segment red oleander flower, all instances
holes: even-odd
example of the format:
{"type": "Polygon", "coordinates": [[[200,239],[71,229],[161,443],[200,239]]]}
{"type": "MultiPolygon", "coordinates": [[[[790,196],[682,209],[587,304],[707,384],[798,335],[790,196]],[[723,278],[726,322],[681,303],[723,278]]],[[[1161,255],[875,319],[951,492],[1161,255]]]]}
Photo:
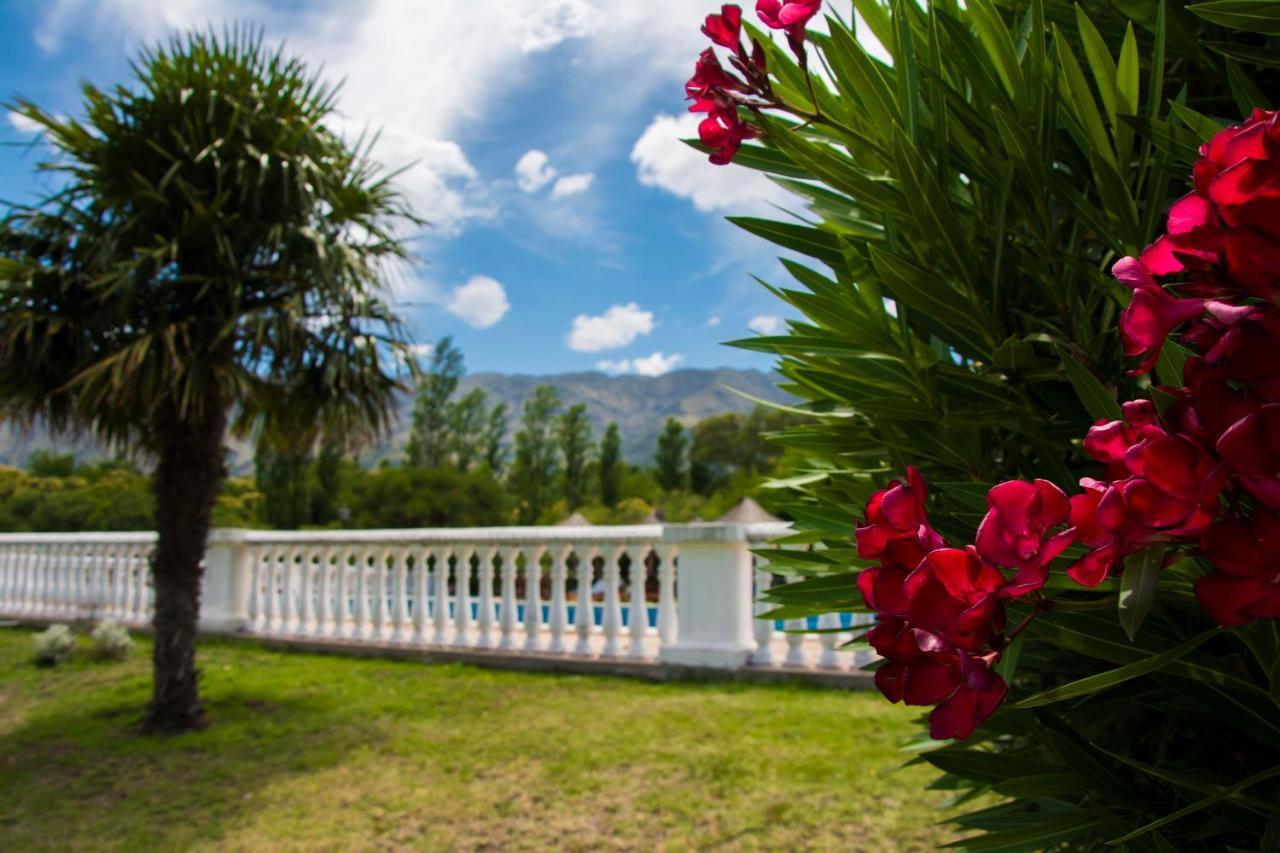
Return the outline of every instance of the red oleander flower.
{"type": "Polygon", "coordinates": [[[1056,485],[1044,480],[1031,482],[1009,481],[993,487],[987,494],[988,513],[978,527],[975,544],[977,552],[985,560],[995,565],[1018,570],[1014,578],[1001,594],[1005,597],[1014,597],[1026,594],[1042,587],[1047,576],[1049,563],[1071,543],[1075,533],[1069,530],[1050,535],[1050,531],[1069,520],[1070,508],[1067,497],[1056,485]]]}
{"type": "Polygon", "coordinates": [[[756,7],[757,15],[767,27],[777,30],[786,30],[789,34],[798,33],[802,38],[804,29],[821,8],[821,0],[758,0],[756,7]]]}
{"type": "Polygon", "coordinates": [[[997,593],[1005,586],[1005,579],[998,569],[983,560],[971,545],[966,549],[942,548],[931,551],[905,580],[904,589],[907,599],[907,618],[912,625],[937,634],[961,649],[972,651],[985,645],[993,631],[1002,629],[1004,624],[1004,610],[997,593]]]}
{"type": "Polygon", "coordinates": [[[740,40],[742,9],[738,6],[733,4],[724,4],[719,14],[708,14],[701,31],[715,44],[735,51],[740,48],[740,40]]]}
{"type": "Polygon", "coordinates": [[[1172,331],[1184,323],[1202,315],[1205,300],[1175,297],[1157,282],[1138,259],[1126,257],[1117,262],[1111,270],[1115,278],[1134,291],[1133,299],[1121,314],[1119,324],[1125,354],[1129,356],[1143,356],[1142,362],[1129,373],[1136,375],[1148,372],[1158,359],[1161,346],[1172,331]]]}
{"type": "Polygon", "coordinates": [[[867,607],[878,614],[889,616],[904,616],[908,605],[903,583],[913,569],[899,565],[887,564],[865,569],[858,574],[856,581],[860,593],[867,607]]]}
{"type": "Polygon", "coordinates": [[[1121,479],[1129,474],[1124,464],[1124,454],[1135,444],[1144,439],[1156,437],[1166,434],[1164,429],[1158,424],[1154,405],[1148,400],[1136,400],[1122,404],[1123,420],[1108,421],[1100,420],[1089,430],[1083,442],[1084,449],[1090,457],[1104,464],[1108,479],[1121,479]]]}
{"type": "Polygon", "coordinates": [[[909,625],[901,620],[890,619],[882,621],[868,636],[873,648],[888,661],[875,672],[876,687],[892,702],[913,705],[937,705],[930,717],[930,734],[935,739],[968,738],[999,706],[1007,693],[1007,686],[1001,677],[992,671],[986,658],[966,654],[935,634],[909,625]]]}
{"type": "Polygon", "coordinates": [[[991,670],[990,665],[985,659],[965,655],[961,660],[961,685],[948,699],[938,705],[930,715],[930,735],[934,740],[954,739],[967,739],[1002,703],[1008,692],[1008,686],[1000,675],[991,670]]]}
{"type": "Polygon", "coordinates": [[[1276,358],[1277,344],[1280,339],[1280,310],[1271,305],[1230,305],[1217,299],[1205,302],[1206,313],[1181,335],[1179,342],[1202,353],[1206,364],[1222,370],[1223,378],[1230,382],[1247,384],[1249,391],[1268,401],[1280,400],[1280,359],[1276,358]]]}
{"type": "MultiPolygon", "coordinates": [[[[1254,412],[1267,401],[1251,386],[1230,381],[1225,365],[1209,366],[1202,357],[1194,356],[1187,359],[1183,369],[1184,387],[1167,390],[1177,398],[1164,415],[1164,419],[1175,431],[1191,436],[1207,447],[1214,447],[1224,432],[1241,419],[1254,412]]],[[[1280,364],[1276,364],[1273,369],[1280,371],[1280,364]]]]}
{"type": "Polygon", "coordinates": [[[1153,275],[1160,276],[1224,267],[1236,289],[1266,299],[1274,298],[1276,285],[1280,285],[1280,119],[1275,111],[1256,110],[1246,123],[1222,130],[1200,148],[1201,159],[1194,165],[1195,191],[1172,205],[1167,224],[1167,232],[1142,253],[1142,262],[1153,275]]]}
{"type": "Polygon", "coordinates": [[[1103,498],[1110,489],[1110,484],[1086,478],[1080,482],[1085,491],[1070,498],[1070,521],[1077,540],[1092,550],[1068,568],[1067,575],[1084,587],[1094,587],[1106,579],[1119,559],[1136,548],[1127,543],[1122,536],[1103,526],[1099,517],[1099,507],[1103,498]]]}
{"type": "Polygon", "coordinates": [[[689,112],[711,112],[732,110],[737,109],[729,93],[743,90],[743,83],[723,68],[713,50],[707,47],[699,56],[693,76],[685,84],[686,98],[694,102],[689,108],[689,112]]]}
{"type": "Polygon", "coordinates": [[[757,129],[743,121],[735,108],[713,111],[709,117],[700,122],[698,129],[701,143],[714,150],[709,158],[710,162],[717,165],[725,165],[732,161],[743,141],[755,138],[759,135],[757,129]]]}
{"type": "Polygon", "coordinates": [[[807,24],[820,10],[822,0],[758,0],[756,7],[757,16],[767,26],[772,29],[785,31],[790,48],[800,61],[803,68],[807,62],[804,45],[807,24]]]}
{"type": "Polygon", "coordinates": [[[1114,484],[1099,503],[1099,519],[1103,526],[1130,539],[1150,539],[1156,536],[1194,536],[1202,532],[1218,514],[1218,500],[1226,481],[1226,471],[1203,447],[1185,436],[1169,435],[1140,442],[1125,453],[1125,462],[1133,476],[1114,484]]]}
{"type": "Polygon", "coordinates": [[[1259,510],[1252,520],[1232,519],[1213,525],[1202,537],[1201,544],[1204,554],[1213,564],[1216,571],[1199,579],[1195,585],[1195,593],[1201,604],[1214,620],[1224,626],[1239,625],[1255,619],[1280,619],[1280,514],[1259,510]]]}
{"type": "Polygon", "coordinates": [[[888,487],[873,494],[866,506],[865,515],[866,523],[856,528],[856,539],[859,558],[869,560],[877,559],[913,569],[928,552],[943,546],[942,538],[929,526],[925,506],[927,495],[927,484],[917,468],[908,467],[906,482],[893,481],[888,487]]]}
{"type": "Polygon", "coordinates": [[[1235,423],[1218,440],[1216,449],[1235,480],[1260,503],[1269,509],[1280,509],[1280,403],[1269,403],[1235,423]]]}

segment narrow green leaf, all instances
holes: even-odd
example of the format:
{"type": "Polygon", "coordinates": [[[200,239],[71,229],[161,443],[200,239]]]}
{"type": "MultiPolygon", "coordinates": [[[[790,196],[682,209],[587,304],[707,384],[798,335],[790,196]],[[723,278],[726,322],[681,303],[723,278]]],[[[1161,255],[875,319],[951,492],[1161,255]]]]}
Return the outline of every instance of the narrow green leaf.
{"type": "Polygon", "coordinates": [[[1162,544],[1148,548],[1127,558],[1121,581],[1119,600],[1119,621],[1131,640],[1135,637],[1153,602],[1157,583],[1162,568],[1165,548],[1162,544]]]}
{"type": "Polygon", "coordinates": [[[1063,349],[1058,348],[1058,353],[1063,367],[1082,404],[1090,415],[1096,419],[1118,420],[1123,418],[1122,409],[1115,399],[1113,394],[1081,363],[1063,349]]]}
{"type": "Polygon", "coordinates": [[[1192,13],[1208,21],[1233,29],[1269,35],[1280,35],[1280,4],[1269,0],[1211,0],[1211,2],[1193,4],[1186,7],[1192,13]]]}
{"type": "Polygon", "coordinates": [[[1018,708],[1027,709],[1092,694],[1160,669],[1188,653],[1219,632],[1220,628],[1213,628],[1188,641],[1159,654],[1134,663],[1068,683],[1042,692],[1017,703],[1018,708]]]}
{"type": "Polygon", "coordinates": [[[1230,797],[1266,780],[1280,776],[1280,764],[1259,772],[1231,786],[1143,826],[1119,838],[1111,840],[1109,844],[1114,846],[1130,841],[1169,823],[1180,819],[1230,797]]]}
{"type": "Polygon", "coordinates": [[[749,232],[782,247],[822,261],[839,270],[844,267],[844,258],[838,237],[812,226],[779,222],[751,217],[727,217],[729,221],[749,232]]]}

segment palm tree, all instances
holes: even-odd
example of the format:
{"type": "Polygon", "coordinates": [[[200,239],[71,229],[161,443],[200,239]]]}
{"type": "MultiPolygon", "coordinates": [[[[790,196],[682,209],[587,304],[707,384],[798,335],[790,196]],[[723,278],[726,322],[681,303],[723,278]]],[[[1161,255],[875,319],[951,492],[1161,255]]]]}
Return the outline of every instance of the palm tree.
{"type": "Polygon", "coordinates": [[[301,61],[265,46],[257,33],[184,35],[144,52],[132,63],[133,85],[104,91],[85,85],[84,119],[62,119],[20,99],[12,108],[40,125],[56,156],[39,168],[53,172],[61,188],[35,205],[12,208],[0,226],[0,412],[23,421],[42,421],[59,431],[88,431],[153,458],[158,543],[152,559],[154,587],[154,693],[143,722],[149,731],[183,730],[203,724],[195,652],[201,566],[212,509],[226,474],[223,445],[229,429],[243,435],[256,426],[281,434],[312,434],[320,423],[338,434],[373,433],[387,428],[395,394],[413,370],[401,324],[388,305],[384,271],[407,254],[397,234],[417,221],[363,144],[347,145],[331,127],[336,90],[320,82],[301,61]]]}

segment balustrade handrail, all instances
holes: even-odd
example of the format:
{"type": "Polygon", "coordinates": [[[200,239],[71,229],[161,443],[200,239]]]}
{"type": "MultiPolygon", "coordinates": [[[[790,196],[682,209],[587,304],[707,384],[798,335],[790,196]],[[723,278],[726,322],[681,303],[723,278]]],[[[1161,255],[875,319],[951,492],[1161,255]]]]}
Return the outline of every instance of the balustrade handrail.
{"type": "Polygon", "coordinates": [[[131,531],[129,532],[38,532],[0,533],[0,545],[9,544],[153,544],[157,539],[157,534],[153,531],[131,531]]]}

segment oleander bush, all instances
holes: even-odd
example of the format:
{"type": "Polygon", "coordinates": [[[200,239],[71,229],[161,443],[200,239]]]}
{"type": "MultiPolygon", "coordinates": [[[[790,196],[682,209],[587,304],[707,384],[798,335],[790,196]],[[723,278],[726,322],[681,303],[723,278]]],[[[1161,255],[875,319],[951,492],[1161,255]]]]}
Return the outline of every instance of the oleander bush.
{"type": "Polygon", "coordinates": [[[33,636],[34,654],[34,661],[39,666],[52,667],[64,662],[72,656],[76,646],[76,637],[70,628],[63,624],[54,624],[33,636]]]}
{"type": "Polygon", "coordinates": [[[776,355],[787,386],[814,421],[787,430],[781,440],[808,456],[807,470],[789,481],[799,533],[766,556],[807,579],[770,591],[776,619],[839,611],[875,611],[876,683],[889,699],[932,708],[913,760],[934,765],[962,803],[991,792],[1002,800],[959,816],[969,849],[1272,849],[1280,835],[1280,580],[1275,571],[1280,480],[1276,305],[1280,303],[1280,126],[1268,97],[1278,92],[1280,4],[1237,0],[1206,2],[929,2],[854,0],[855,19],[812,1],[759,0],[755,27],[731,4],[708,16],[704,32],[718,48],[704,51],[686,88],[709,159],[762,170],[797,198],[789,221],[737,218],[737,224],[785,249],[790,282],[765,284],[800,314],[786,334],[734,342],[776,355]],[[866,48],[873,36],[888,58],[866,48]]]}

